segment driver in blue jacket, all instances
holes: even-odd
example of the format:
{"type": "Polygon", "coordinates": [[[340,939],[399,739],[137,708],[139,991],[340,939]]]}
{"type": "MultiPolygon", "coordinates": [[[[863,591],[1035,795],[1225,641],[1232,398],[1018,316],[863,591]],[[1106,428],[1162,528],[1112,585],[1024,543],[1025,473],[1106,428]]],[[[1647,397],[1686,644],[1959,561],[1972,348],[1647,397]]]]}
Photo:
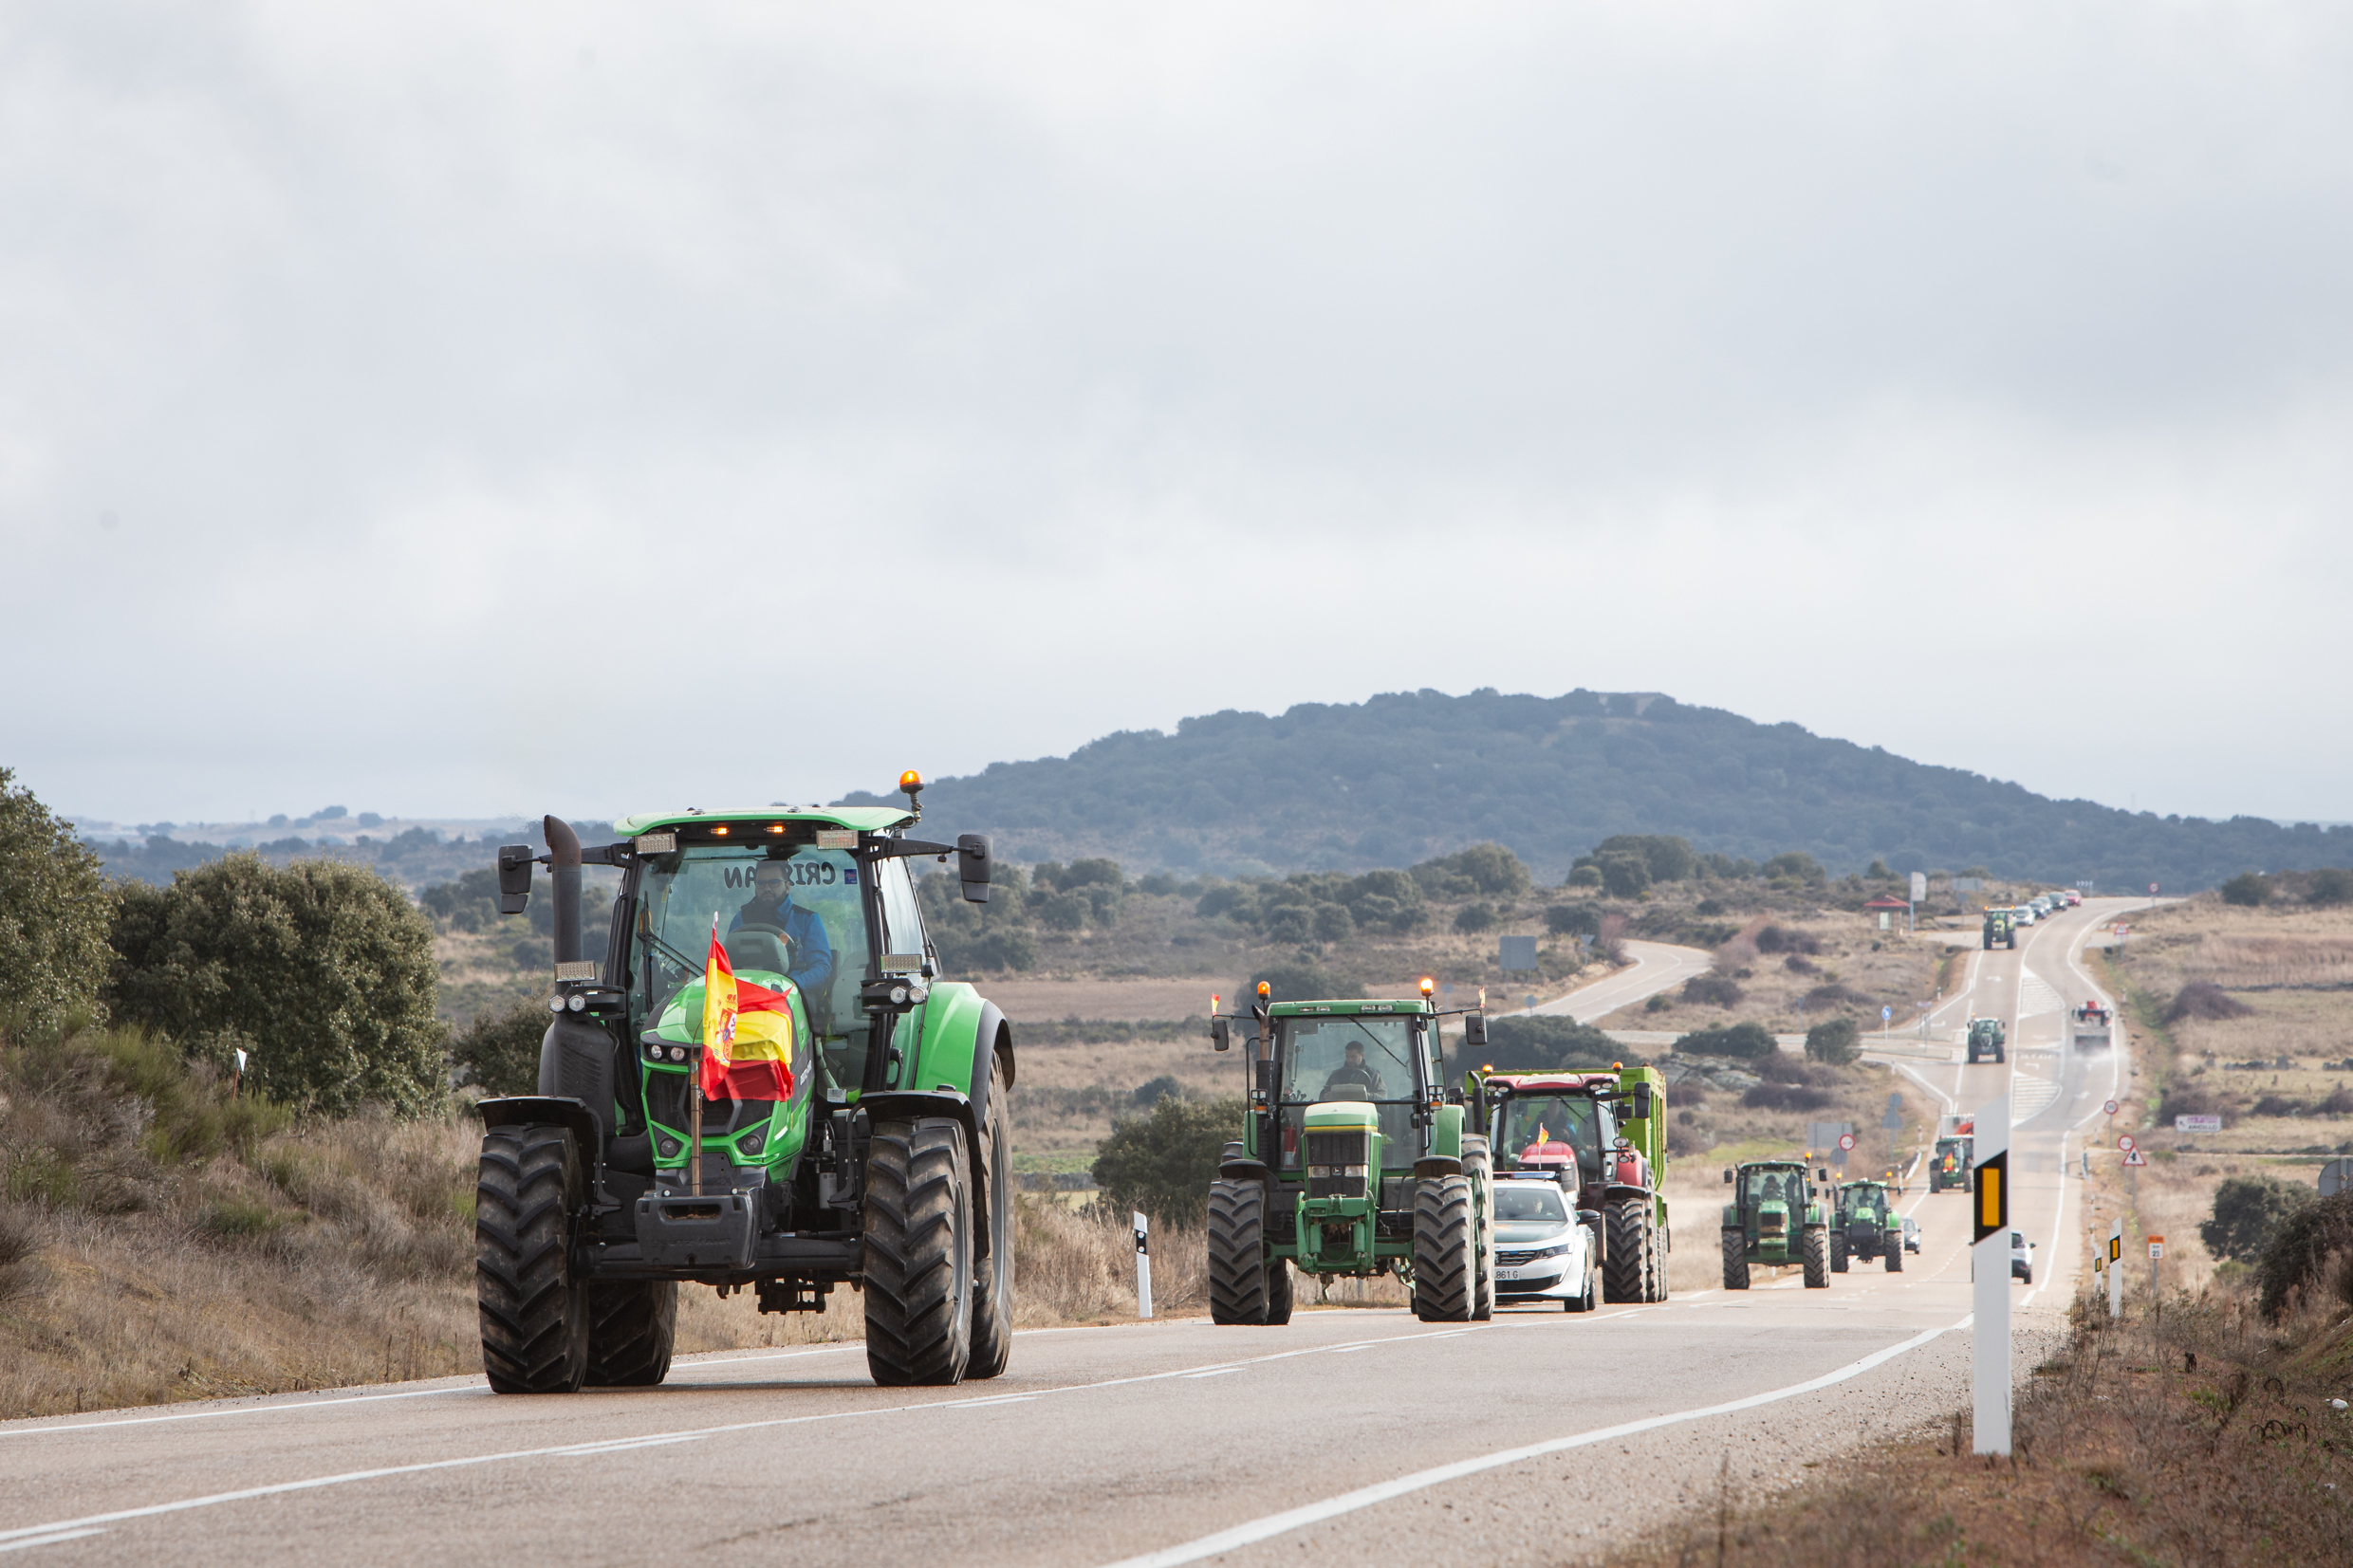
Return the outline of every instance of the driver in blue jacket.
{"type": "Polygon", "coordinates": [[[772,859],[760,862],[754,870],[754,896],[737,912],[729,929],[731,932],[750,927],[772,930],[783,933],[792,967],[787,976],[807,997],[824,998],[834,974],[835,955],[822,920],[815,913],[791,902],[789,871],[787,862],[772,859]]]}

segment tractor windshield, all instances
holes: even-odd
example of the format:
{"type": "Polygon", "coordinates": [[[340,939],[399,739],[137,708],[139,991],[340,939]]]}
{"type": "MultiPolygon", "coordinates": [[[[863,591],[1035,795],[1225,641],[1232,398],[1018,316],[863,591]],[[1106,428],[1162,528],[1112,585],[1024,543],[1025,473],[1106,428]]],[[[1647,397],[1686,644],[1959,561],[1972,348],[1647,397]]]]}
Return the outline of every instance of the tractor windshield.
{"type": "Polygon", "coordinates": [[[1504,1106],[1498,1153],[1505,1158],[1524,1164],[1547,1163],[1573,1153],[1584,1180],[1600,1180],[1601,1141],[1599,1107],[1592,1098],[1581,1095],[1538,1093],[1510,1098],[1504,1106]]]}
{"type": "Polygon", "coordinates": [[[1283,1099],[1309,1103],[1339,1099],[1410,1102],[1417,1098],[1413,1056],[1417,1033],[1410,1015],[1377,1015],[1362,1017],[1295,1018],[1279,1020],[1285,1065],[1283,1099]]]}
{"type": "Polygon", "coordinates": [[[638,884],[628,961],[633,1028],[667,1027],[672,1003],[690,1004],[694,1018],[678,1020],[692,1032],[699,1029],[700,981],[714,928],[738,977],[780,990],[787,980],[800,990],[814,1033],[839,1052],[851,1026],[861,1023],[856,992],[867,968],[869,951],[859,866],[851,852],[801,846],[692,846],[647,863],[638,884]]]}
{"type": "Polygon", "coordinates": [[[1746,1173],[1743,1200],[1744,1206],[1752,1208],[1760,1204],[1778,1203],[1795,1207],[1803,1204],[1806,1185],[1803,1172],[1795,1170],[1753,1170],[1746,1173]]]}

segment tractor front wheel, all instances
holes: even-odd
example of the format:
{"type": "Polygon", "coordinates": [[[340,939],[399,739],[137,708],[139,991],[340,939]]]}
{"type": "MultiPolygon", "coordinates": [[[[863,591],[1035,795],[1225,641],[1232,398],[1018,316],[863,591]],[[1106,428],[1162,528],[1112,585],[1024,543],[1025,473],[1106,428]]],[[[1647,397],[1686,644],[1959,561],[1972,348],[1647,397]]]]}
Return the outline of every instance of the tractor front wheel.
{"type": "Polygon", "coordinates": [[[659,1386],[665,1379],[673,1358],[677,1311],[677,1285],[676,1281],[604,1282],[588,1286],[589,1347],[585,1381],[589,1386],[659,1386]]]}
{"type": "Polygon", "coordinates": [[[973,1229],[974,1211],[963,1128],[954,1121],[884,1121],[874,1124],[866,1174],[864,1291],[867,1356],[871,1376],[881,1386],[953,1385],[963,1379],[970,1366],[973,1334],[973,1229]]]}
{"type": "Polygon", "coordinates": [[[572,1274],[569,1253],[573,1220],[584,1205],[585,1180],[572,1133],[551,1124],[491,1128],[484,1134],[478,1167],[476,1220],[478,1311],[485,1371],[492,1391],[503,1393],[572,1393],[584,1385],[591,1345],[588,1290],[572,1274]]]}
{"type": "Polygon", "coordinates": [[[1612,1303],[1640,1302],[1650,1299],[1653,1236],[1651,1208],[1647,1200],[1632,1200],[1610,1205],[1606,1210],[1607,1236],[1603,1277],[1605,1301],[1612,1303]]]}
{"type": "Polygon", "coordinates": [[[1264,1251],[1264,1184],[1254,1180],[1219,1179],[1211,1182],[1207,1215],[1211,1313],[1214,1324],[1260,1324],[1269,1320],[1269,1263],[1264,1251]]]}
{"type": "Polygon", "coordinates": [[[1417,1183],[1413,1294],[1414,1312],[1421,1321],[1471,1321],[1473,1308],[1476,1239],[1469,1178],[1457,1175],[1424,1178],[1417,1183]]]}
{"type": "Polygon", "coordinates": [[[1833,1232],[1829,1239],[1829,1265],[1832,1273],[1848,1272],[1849,1259],[1847,1240],[1843,1232],[1833,1232]]]}
{"type": "Polygon", "coordinates": [[[1750,1286],[1750,1272],[1746,1254],[1745,1234],[1741,1229],[1724,1229],[1722,1233],[1723,1271],[1724,1289],[1729,1290],[1747,1290],[1750,1286]]]}
{"type": "Polygon", "coordinates": [[[1886,1271],[1890,1273],[1902,1271],[1903,1264],[1902,1232],[1899,1226],[1884,1232],[1885,1250],[1884,1255],[1886,1271]]]}
{"type": "Polygon", "coordinates": [[[1806,1288],[1826,1288],[1829,1282],[1829,1243],[1826,1233],[1819,1228],[1807,1228],[1804,1237],[1804,1283],[1806,1288]]]}
{"type": "Polygon", "coordinates": [[[992,1055],[989,1127],[982,1134],[983,1167],[980,1198],[990,1251],[986,1265],[973,1281],[972,1344],[966,1376],[976,1380],[1000,1375],[1010,1360],[1014,1274],[1014,1230],[1011,1185],[1010,1089],[1003,1059],[992,1055]]]}

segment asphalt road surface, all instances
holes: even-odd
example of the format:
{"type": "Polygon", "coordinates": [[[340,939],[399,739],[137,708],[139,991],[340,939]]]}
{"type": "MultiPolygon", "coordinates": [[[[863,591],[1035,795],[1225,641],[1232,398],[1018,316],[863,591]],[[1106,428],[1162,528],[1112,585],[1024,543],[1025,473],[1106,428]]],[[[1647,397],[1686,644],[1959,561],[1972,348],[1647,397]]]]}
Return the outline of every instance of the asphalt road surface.
{"type": "MultiPolygon", "coordinates": [[[[1661,1514],[1793,1481],[1828,1449],[1948,1414],[1968,1400],[1967,1196],[1915,1197],[1924,1249],[1898,1275],[1861,1263],[1817,1292],[1762,1270],[1749,1292],[1711,1290],[1587,1316],[1505,1308],[1490,1325],[1426,1325],[1392,1311],[1304,1311],[1286,1328],[1217,1328],[1201,1319],[1025,1333],[1004,1377],[951,1390],[884,1391],[869,1384],[859,1346],[731,1353],[681,1362],[663,1388],[535,1398],[493,1396],[475,1379],[0,1424],[0,1550],[34,1563],[632,1563],[690,1554],[709,1562],[1058,1564],[1392,1560],[1427,1552],[1484,1563],[1549,1563],[1603,1554],[1611,1541],[1655,1531],[1661,1514]]],[[[2059,1005],[2091,993],[2070,952],[2099,913],[2090,908],[2029,929],[2020,950],[1974,959],[1970,1010],[2018,1017],[2010,1064],[1902,1066],[1963,1108],[1992,1102],[2014,1076],[2027,1094],[2015,1136],[2018,1224],[2042,1245],[2034,1287],[2016,1286],[2020,1369],[2057,1322],[2082,1255],[2068,1163],[2123,1066],[2120,1053],[2075,1061],[2062,1047],[2059,1005]]],[[[1711,1250],[1714,1227],[1693,1215],[1679,1243],[1711,1250]]]]}
{"type": "Polygon", "coordinates": [[[1645,1001],[1649,996],[1672,987],[1713,968],[1713,955],[1702,950],[1645,941],[1627,940],[1622,945],[1632,963],[1626,968],[1531,1008],[1520,1009],[1516,1015],[1562,1016],[1588,1023],[1615,1010],[1645,1001]]]}

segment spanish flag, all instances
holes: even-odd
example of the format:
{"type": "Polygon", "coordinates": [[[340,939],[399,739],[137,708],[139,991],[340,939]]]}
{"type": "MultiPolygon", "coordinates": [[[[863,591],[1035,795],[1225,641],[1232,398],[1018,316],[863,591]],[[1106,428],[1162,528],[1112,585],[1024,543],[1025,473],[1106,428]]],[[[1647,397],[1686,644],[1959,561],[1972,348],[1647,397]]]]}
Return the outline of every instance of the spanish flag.
{"type": "Polygon", "coordinates": [[[774,991],[735,978],[719,935],[715,917],[706,967],[703,1011],[703,1053],[699,1081],[706,1098],[750,1099],[787,1099],[790,1095],[794,1079],[789,1065],[794,1033],[792,992],[774,991]]]}

